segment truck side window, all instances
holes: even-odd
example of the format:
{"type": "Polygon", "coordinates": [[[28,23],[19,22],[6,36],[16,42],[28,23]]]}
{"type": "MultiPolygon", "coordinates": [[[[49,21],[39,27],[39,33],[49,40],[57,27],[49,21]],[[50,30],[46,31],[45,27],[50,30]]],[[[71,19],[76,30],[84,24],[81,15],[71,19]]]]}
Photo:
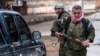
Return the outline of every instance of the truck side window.
{"type": "Polygon", "coordinates": [[[3,37],[4,39],[1,29],[0,31],[0,45],[3,45],[4,44],[4,40],[3,37]]]}
{"type": "Polygon", "coordinates": [[[19,29],[20,35],[22,40],[28,40],[30,36],[30,32],[28,27],[24,20],[23,19],[20,15],[16,15],[17,22],[19,29]]]}
{"type": "Polygon", "coordinates": [[[0,22],[0,45],[2,45],[6,42],[3,41],[5,40],[2,27],[0,22]]]}
{"type": "Polygon", "coordinates": [[[13,19],[13,15],[9,14],[3,14],[3,16],[5,20],[7,27],[8,31],[10,34],[10,38],[12,42],[17,42],[18,40],[18,34],[17,33],[15,24],[13,19]]]}

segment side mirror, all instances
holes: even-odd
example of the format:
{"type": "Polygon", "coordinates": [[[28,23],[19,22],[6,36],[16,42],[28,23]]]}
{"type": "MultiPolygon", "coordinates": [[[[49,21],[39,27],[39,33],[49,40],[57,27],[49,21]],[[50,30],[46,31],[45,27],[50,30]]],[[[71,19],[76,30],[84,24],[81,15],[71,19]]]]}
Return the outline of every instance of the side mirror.
{"type": "Polygon", "coordinates": [[[33,39],[37,40],[41,38],[41,33],[39,31],[35,31],[33,32],[32,33],[33,39]]]}

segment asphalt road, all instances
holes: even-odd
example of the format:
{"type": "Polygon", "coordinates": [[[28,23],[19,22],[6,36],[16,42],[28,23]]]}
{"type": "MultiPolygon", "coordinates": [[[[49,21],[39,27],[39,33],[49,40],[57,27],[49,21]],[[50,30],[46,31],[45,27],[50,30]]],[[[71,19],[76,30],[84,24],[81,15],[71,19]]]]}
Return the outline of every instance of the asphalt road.
{"type": "Polygon", "coordinates": [[[33,25],[28,26],[30,27],[31,31],[40,31],[43,37],[45,35],[50,35],[50,30],[54,21],[54,20],[50,21],[47,21],[39,24],[33,25]]]}
{"type": "MultiPolygon", "coordinates": [[[[87,52],[87,56],[100,56],[100,13],[98,12],[98,13],[93,14],[87,17],[89,20],[91,20],[92,23],[92,22],[95,28],[95,34],[96,34],[96,36],[93,43],[92,44],[90,44],[90,47],[87,48],[88,52],[87,52]]],[[[36,25],[31,25],[29,26],[30,27],[31,31],[40,31],[42,33],[42,36],[50,36],[50,29],[51,29],[52,24],[54,22],[54,20],[51,21],[44,22],[39,24],[36,24],[36,25]]],[[[46,45],[49,45],[49,46],[47,46],[47,48],[49,51],[47,52],[47,56],[58,56],[58,48],[59,48],[59,42],[57,46],[53,46],[53,44],[52,44],[53,42],[57,42],[57,38],[56,41],[54,39],[51,39],[50,37],[46,37],[44,39],[42,39],[45,42],[46,40],[49,40],[46,42],[46,45]],[[56,51],[52,51],[52,50],[56,50],[56,51]],[[49,41],[49,43],[47,43],[49,41]],[[53,55],[51,55],[52,53],[53,55]],[[51,49],[50,48],[51,48],[51,49]],[[49,50],[50,49],[50,50],[49,50]],[[51,51],[50,50],[51,50],[51,51]]]]}

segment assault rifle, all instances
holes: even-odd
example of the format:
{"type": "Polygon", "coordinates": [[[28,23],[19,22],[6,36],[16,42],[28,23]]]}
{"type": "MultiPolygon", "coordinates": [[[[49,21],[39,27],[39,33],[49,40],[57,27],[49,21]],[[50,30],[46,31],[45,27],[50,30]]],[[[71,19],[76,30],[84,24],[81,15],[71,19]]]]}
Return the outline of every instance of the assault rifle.
{"type": "Polygon", "coordinates": [[[83,42],[77,40],[73,38],[68,36],[69,35],[63,34],[62,33],[62,37],[67,41],[70,41],[80,44],[83,42]]]}
{"type": "Polygon", "coordinates": [[[67,45],[69,49],[73,49],[72,48],[71,42],[74,42],[78,44],[82,45],[82,42],[77,40],[73,38],[68,36],[69,35],[63,34],[62,33],[62,37],[66,40],[64,41],[67,41],[67,45]]]}

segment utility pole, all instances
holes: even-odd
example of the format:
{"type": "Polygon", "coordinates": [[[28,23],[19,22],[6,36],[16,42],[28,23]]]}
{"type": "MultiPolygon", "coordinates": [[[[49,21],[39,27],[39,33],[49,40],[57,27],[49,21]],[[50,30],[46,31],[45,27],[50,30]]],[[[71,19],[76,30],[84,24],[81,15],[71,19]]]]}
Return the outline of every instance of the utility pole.
{"type": "Polygon", "coordinates": [[[84,10],[84,0],[80,0],[81,6],[82,6],[82,10],[84,10]]]}

